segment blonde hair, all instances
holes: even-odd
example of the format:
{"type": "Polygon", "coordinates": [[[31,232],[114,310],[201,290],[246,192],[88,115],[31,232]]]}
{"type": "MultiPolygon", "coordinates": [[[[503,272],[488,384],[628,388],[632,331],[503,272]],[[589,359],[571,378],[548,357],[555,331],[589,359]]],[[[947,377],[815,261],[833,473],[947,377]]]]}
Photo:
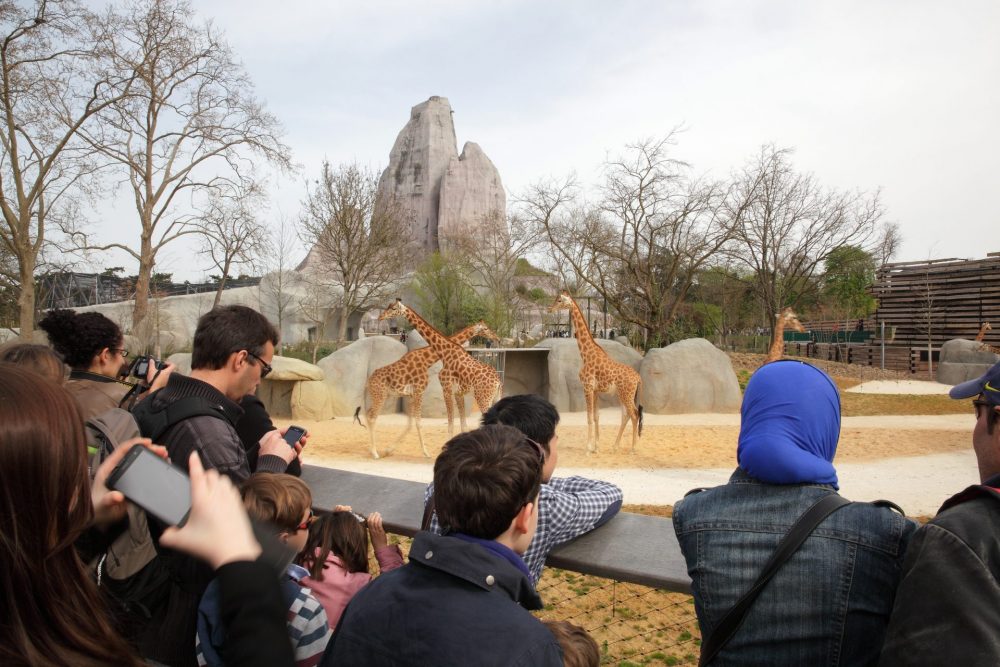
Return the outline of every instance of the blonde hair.
{"type": "Polygon", "coordinates": [[[0,362],[5,362],[15,364],[44,377],[58,384],[63,384],[65,377],[65,366],[60,356],[48,346],[39,344],[13,343],[0,348],[0,362]]]}

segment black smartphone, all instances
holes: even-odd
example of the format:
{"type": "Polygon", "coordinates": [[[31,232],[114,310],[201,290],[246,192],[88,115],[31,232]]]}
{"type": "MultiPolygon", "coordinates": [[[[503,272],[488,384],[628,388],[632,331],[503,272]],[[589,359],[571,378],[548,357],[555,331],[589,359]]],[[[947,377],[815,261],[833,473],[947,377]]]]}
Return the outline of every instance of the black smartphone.
{"type": "Polygon", "coordinates": [[[191,487],[189,478],[185,473],[158,456],[145,447],[136,444],[108,477],[107,486],[122,493],[130,500],[150,514],[169,525],[182,525],[190,510],[191,487]]]}
{"type": "Polygon", "coordinates": [[[306,429],[293,425],[288,427],[288,429],[283,437],[286,442],[293,448],[306,433],[306,429]]]}

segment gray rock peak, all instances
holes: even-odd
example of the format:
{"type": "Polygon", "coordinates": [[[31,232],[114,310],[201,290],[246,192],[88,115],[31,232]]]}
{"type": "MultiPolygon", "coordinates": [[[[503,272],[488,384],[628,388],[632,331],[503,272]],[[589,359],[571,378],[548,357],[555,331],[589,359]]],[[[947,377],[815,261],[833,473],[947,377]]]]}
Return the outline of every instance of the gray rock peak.
{"type": "Polygon", "coordinates": [[[499,174],[493,164],[477,144],[466,142],[461,156],[458,155],[453,113],[447,98],[432,95],[427,101],[412,107],[409,120],[398,135],[390,153],[390,160],[379,181],[379,195],[395,195],[413,215],[413,238],[420,242],[426,253],[439,250],[439,235],[457,233],[498,210],[505,216],[505,197],[499,174]]]}

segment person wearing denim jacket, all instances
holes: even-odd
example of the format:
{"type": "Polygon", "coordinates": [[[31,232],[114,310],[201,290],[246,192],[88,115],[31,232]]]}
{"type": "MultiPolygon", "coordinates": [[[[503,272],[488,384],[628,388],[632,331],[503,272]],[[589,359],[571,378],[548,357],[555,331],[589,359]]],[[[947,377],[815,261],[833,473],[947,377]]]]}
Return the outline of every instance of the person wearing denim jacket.
{"type": "MultiPolygon", "coordinates": [[[[737,467],[728,484],[688,496],[674,505],[673,524],[691,576],[696,612],[704,639],[738,600],[749,589],[793,523],[819,499],[839,489],[833,461],[840,430],[840,401],[836,387],[825,373],[800,361],[779,361],[764,366],[751,378],[744,395],[737,467]]],[[[851,503],[828,516],[765,586],[738,629],[711,665],[865,665],[877,663],[905,551],[916,524],[890,509],[865,503],[851,503]]]]}

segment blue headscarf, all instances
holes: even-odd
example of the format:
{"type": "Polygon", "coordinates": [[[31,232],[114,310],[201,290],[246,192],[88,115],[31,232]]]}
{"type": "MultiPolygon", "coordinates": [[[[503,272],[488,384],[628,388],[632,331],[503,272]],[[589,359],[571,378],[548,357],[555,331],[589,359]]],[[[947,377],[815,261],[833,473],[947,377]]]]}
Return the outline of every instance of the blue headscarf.
{"type": "Polygon", "coordinates": [[[838,390],[828,375],[811,365],[796,361],[777,361],[765,365],[752,376],[745,390],[741,411],[741,426],[737,455],[739,466],[752,477],[775,484],[813,483],[830,484],[838,488],[836,471],[832,463],[840,434],[840,402],[838,390]]]}

